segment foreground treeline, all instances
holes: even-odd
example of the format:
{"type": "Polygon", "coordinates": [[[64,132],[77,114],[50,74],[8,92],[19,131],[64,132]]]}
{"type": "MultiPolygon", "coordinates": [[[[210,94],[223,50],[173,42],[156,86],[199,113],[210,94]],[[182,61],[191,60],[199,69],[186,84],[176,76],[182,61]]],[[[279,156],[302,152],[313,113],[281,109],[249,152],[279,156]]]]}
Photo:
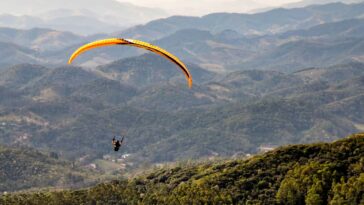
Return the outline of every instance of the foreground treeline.
{"type": "Polygon", "coordinates": [[[317,205],[322,204],[340,205],[345,204],[364,204],[364,134],[358,134],[333,143],[288,146],[247,160],[234,160],[220,163],[207,163],[195,165],[178,166],[171,169],[163,169],[129,181],[118,181],[102,184],[89,189],[73,191],[22,193],[11,195],[5,195],[0,198],[0,204],[32,204],[36,205],[47,204],[290,204],[294,205],[305,204],[317,205]]]}

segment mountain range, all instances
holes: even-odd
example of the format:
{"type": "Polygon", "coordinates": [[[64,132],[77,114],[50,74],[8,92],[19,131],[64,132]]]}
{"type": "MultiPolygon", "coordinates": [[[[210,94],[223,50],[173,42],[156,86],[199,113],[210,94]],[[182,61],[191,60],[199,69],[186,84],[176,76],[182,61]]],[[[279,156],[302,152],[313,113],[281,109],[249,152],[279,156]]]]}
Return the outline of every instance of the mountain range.
{"type": "Polygon", "coordinates": [[[120,33],[120,37],[131,37],[150,41],[179,56],[191,71],[194,82],[192,89],[188,88],[183,74],[175,65],[155,54],[136,49],[115,46],[93,50],[81,56],[71,65],[65,65],[71,53],[82,44],[100,38],[110,37],[117,34],[101,34],[86,36],[50,29],[22,29],[0,28],[0,140],[0,144],[13,145],[23,145],[56,153],[62,158],[87,164],[93,163],[109,155],[115,156],[110,143],[113,136],[122,133],[127,137],[119,155],[127,156],[123,161],[133,170],[148,165],[194,159],[253,155],[265,148],[271,149],[281,145],[289,144],[334,141],[349,133],[364,132],[363,110],[364,70],[363,25],[364,4],[333,3],[292,9],[277,9],[257,14],[233,14],[223,13],[207,15],[199,18],[178,16],[157,20],[128,29],[120,33]]]}
{"type": "Polygon", "coordinates": [[[315,5],[324,4],[332,3],[336,2],[349,3],[357,3],[364,2],[361,0],[303,0],[298,2],[286,4],[284,7],[293,8],[298,7],[302,7],[315,4],[315,5]]]}
{"type": "Polygon", "coordinates": [[[150,55],[115,62],[101,67],[96,70],[86,70],[79,67],[61,67],[54,69],[26,64],[9,68],[1,73],[0,85],[6,97],[2,102],[2,122],[8,123],[12,122],[17,125],[4,128],[2,143],[13,144],[18,137],[25,134],[30,136],[25,143],[38,147],[55,150],[72,159],[80,157],[88,153],[94,153],[91,158],[95,159],[108,153],[109,141],[107,137],[123,130],[128,133],[127,143],[123,152],[134,153],[130,160],[154,162],[173,161],[177,159],[197,158],[216,155],[227,156],[240,152],[247,153],[256,153],[259,146],[273,142],[275,146],[288,143],[303,143],[315,141],[328,141],[336,139],[342,134],[362,131],[362,124],[360,103],[362,99],[364,65],[359,62],[354,62],[327,67],[310,68],[290,74],[273,71],[263,71],[255,70],[234,72],[221,79],[213,73],[195,67],[192,73],[196,78],[196,82],[192,90],[188,90],[183,76],[177,69],[173,72],[173,65],[150,55]],[[137,69],[143,58],[149,63],[140,74],[137,69]],[[86,136],[88,141],[80,140],[80,136],[86,136]]]}
{"type": "Polygon", "coordinates": [[[300,8],[288,9],[281,8],[259,13],[253,14],[225,13],[215,13],[200,17],[195,17],[175,16],[163,19],[152,21],[144,25],[134,27],[122,32],[120,35],[130,37],[128,38],[137,37],[146,40],[153,40],[161,38],[183,29],[194,29],[207,30],[213,33],[218,33],[227,30],[233,30],[244,35],[258,35],[279,33],[290,30],[294,30],[299,28],[304,29],[320,24],[330,22],[362,17],[364,8],[363,3],[354,4],[332,3],[333,4],[317,5],[300,8]]]}
{"type": "MultiPolygon", "coordinates": [[[[291,9],[276,9],[271,11],[255,14],[232,14],[224,13],[208,15],[200,18],[177,16],[158,20],[128,29],[119,34],[107,35],[95,35],[86,37],[66,32],[47,29],[41,29],[21,30],[5,28],[0,30],[0,35],[4,42],[16,44],[34,50],[26,56],[33,59],[32,64],[37,62],[60,66],[66,62],[73,51],[82,44],[97,39],[116,36],[146,40],[167,49],[178,56],[183,60],[197,65],[209,71],[220,73],[242,70],[261,69],[268,69],[286,72],[292,72],[312,66],[325,66],[353,60],[362,61],[361,37],[363,21],[360,17],[364,14],[363,3],[351,4],[334,3],[330,4],[291,9]],[[269,26],[274,26],[278,30],[274,33],[269,26]],[[253,30],[254,35],[246,33],[253,30]],[[240,26],[246,24],[246,29],[240,26]],[[221,28],[214,26],[219,24],[221,28]],[[257,23],[248,23],[252,21],[257,23]]],[[[99,49],[92,51],[77,59],[76,63],[89,67],[93,67],[121,59],[141,55],[143,51],[130,48],[113,47],[105,49],[99,49]]],[[[5,58],[1,64],[7,66],[25,62],[15,58],[13,63],[5,58]]]]}
{"type": "Polygon", "coordinates": [[[13,1],[0,2],[0,25],[4,27],[11,27],[21,29],[27,29],[36,27],[47,28],[87,35],[98,33],[112,32],[121,30],[131,26],[147,22],[154,19],[166,17],[167,13],[161,9],[136,6],[129,3],[124,3],[113,0],[96,0],[88,1],[84,0],[78,1],[73,1],[69,0],[61,1],[56,0],[50,1],[38,0],[30,2],[23,0],[17,0],[13,1]],[[13,13],[8,13],[10,11],[13,13]]]}

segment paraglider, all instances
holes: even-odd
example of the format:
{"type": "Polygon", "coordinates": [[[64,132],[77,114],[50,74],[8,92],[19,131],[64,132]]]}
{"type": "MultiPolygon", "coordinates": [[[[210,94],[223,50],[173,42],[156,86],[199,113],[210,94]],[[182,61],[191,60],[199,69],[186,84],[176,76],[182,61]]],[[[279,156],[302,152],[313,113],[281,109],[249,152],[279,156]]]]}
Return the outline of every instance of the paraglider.
{"type": "Polygon", "coordinates": [[[119,142],[119,140],[116,140],[116,136],[114,136],[114,138],[112,140],[112,144],[114,148],[115,153],[116,152],[120,150],[119,149],[121,146],[124,140],[124,135],[119,142]]]}
{"type": "Polygon", "coordinates": [[[77,49],[71,56],[68,63],[71,64],[73,60],[79,56],[81,54],[89,50],[96,48],[105,46],[120,45],[124,45],[136,47],[148,50],[157,54],[169,60],[177,65],[183,72],[184,73],[188,83],[189,88],[193,87],[192,86],[192,77],[189,71],[183,62],[178,59],[177,57],[165,50],[159,47],[142,41],[130,39],[115,38],[111,38],[109,39],[105,39],[92,42],[82,46],[77,49]]]}
{"type": "MultiPolygon", "coordinates": [[[[68,63],[70,64],[81,54],[89,50],[100,47],[118,45],[123,45],[136,47],[148,50],[161,56],[167,59],[177,65],[183,72],[187,80],[188,86],[190,89],[192,86],[192,76],[189,71],[185,64],[175,56],[167,51],[159,47],[142,41],[130,39],[114,38],[105,39],[92,42],[84,45],[80,47],[73,53],[69,59],[68,63]]],[[[124,140],[123,136],[121,140],[116,140],[116,136],[112,140],[112,144],[115,152],[119,150],[124,140]]]]}

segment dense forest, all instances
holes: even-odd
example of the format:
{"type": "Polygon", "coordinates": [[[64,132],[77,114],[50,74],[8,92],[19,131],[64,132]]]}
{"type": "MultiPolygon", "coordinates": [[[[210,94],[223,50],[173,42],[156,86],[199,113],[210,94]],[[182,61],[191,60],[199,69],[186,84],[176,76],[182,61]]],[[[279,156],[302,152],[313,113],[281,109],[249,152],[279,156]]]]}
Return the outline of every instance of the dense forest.
{"type": "Polygon", "coordinates": [[[101,184],[89,189],[48,192],[20,193],[3,195],[0,199],[0,203],[5,205],[12,204],[103,204],[290,204],[294,205],[305,204],[315,205],[324,204],[338,205],[347,204],[364,204],[364,134],[357,134],[332,143],[322,143],[307,145],[294,145],[282,147],[267,153],[246,159],[238,159],[219,162],[208,162],[177,165],[172,168],[163,168],[130,180],[116,181],[101,184]]]}

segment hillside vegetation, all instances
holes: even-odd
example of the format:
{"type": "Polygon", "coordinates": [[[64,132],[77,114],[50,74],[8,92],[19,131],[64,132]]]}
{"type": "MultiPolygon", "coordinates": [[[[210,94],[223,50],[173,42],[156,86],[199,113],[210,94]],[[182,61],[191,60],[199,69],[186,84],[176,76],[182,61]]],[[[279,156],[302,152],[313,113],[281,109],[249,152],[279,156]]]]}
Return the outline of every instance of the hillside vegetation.
{"type": "Polygon", "coordinates": [[[322,204],[341,205],[346,204],[351,205],[364,203],[364,134],[356,134],[342,140],[331,143],[286,146],[264,154],[256,156],[246,160],[242,159],[211,163],[206,163],[178,166],[168,169],[161,169],[128,181],[116,181],[112,183],[104,183],[89,189],[52,192],[24,193],[9,195],[5,195],[0,198],[0,203],[5,205],[16,204],[143,204],[290,204],[294,205],[305,204],[322,204]]]}
{"type": "Polygon", "coordinates": [[[48,155],[27,147],[13,148],[0,146],[0,192],[5,192],[29,189],[49,187],[78,187],[93,183],[92,182],[91,177],[94,173],[80,169],[72,165],[72,163],[58,159],[57,153],[51,153],[48,155]]]}

